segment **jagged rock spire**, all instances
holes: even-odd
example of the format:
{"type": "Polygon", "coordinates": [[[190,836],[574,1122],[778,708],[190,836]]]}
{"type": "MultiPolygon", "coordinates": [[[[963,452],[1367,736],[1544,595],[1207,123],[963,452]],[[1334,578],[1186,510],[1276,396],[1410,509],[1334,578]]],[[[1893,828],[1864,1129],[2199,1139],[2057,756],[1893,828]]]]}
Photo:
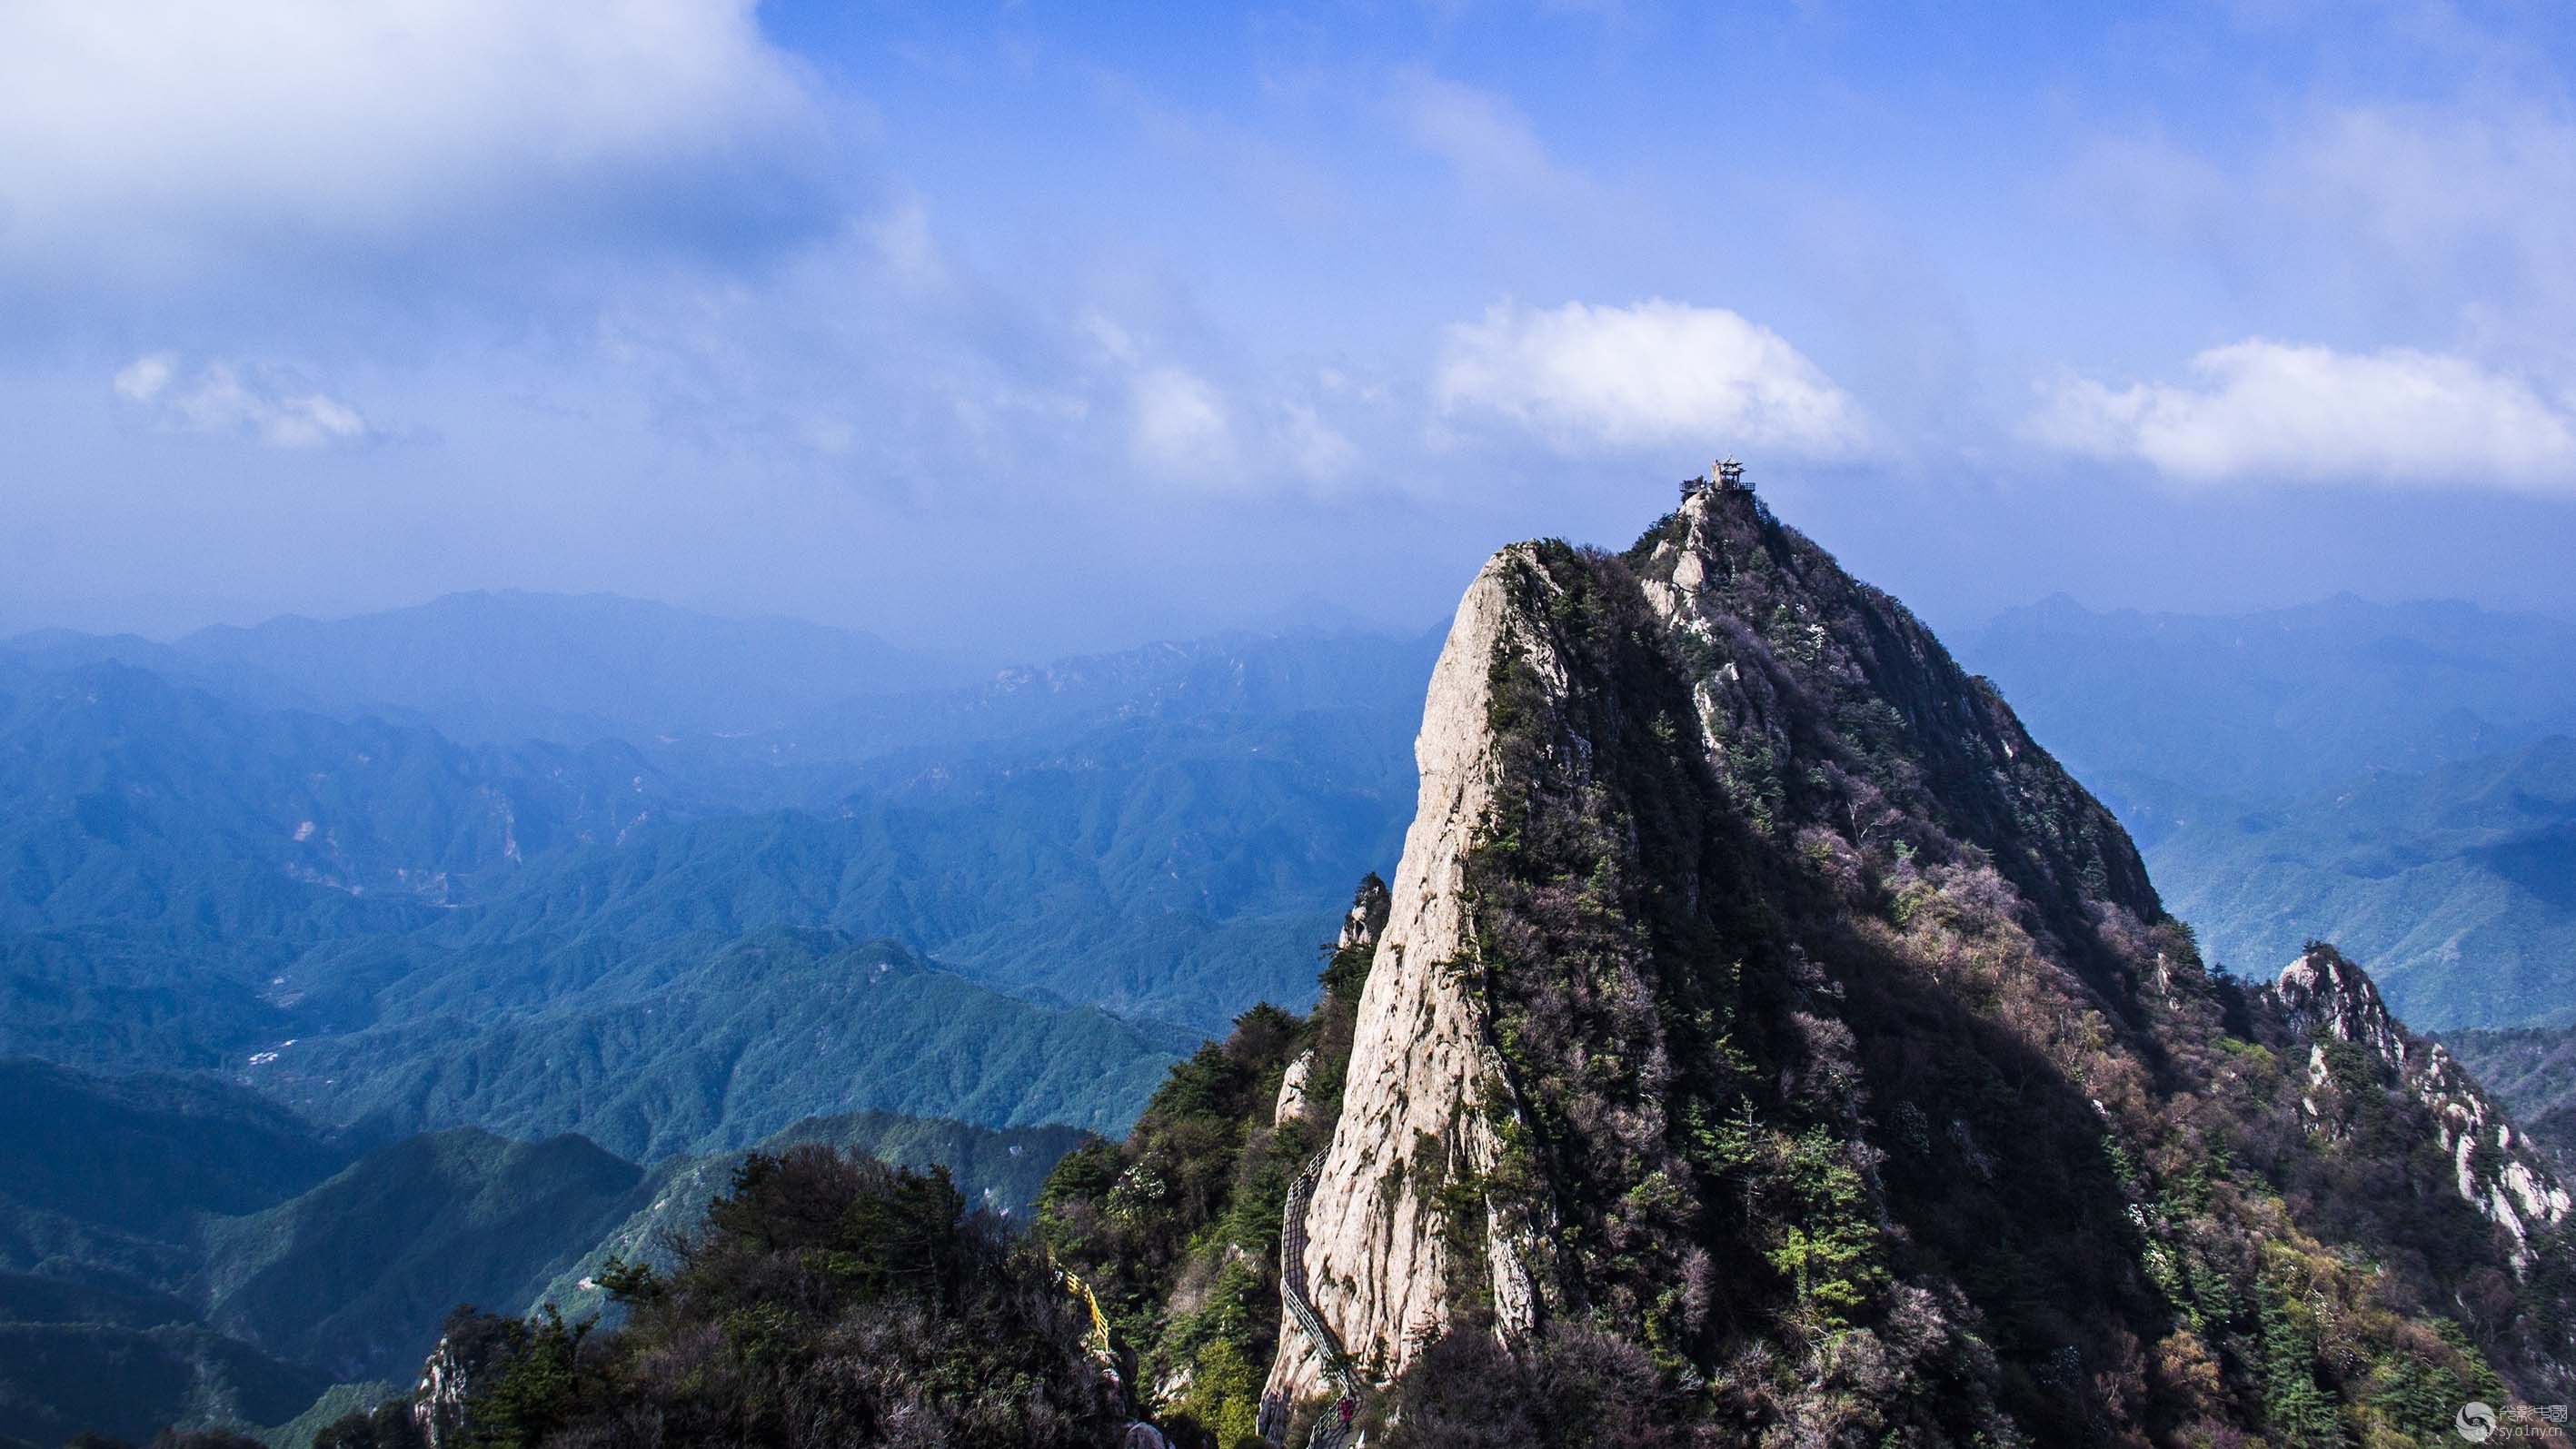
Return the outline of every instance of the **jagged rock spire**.
{"type": "Polygon", "coordinates": [[[2442,1150],[2451,1157],[2459,1196],[2512,1236],[2516,1269],[2528,1267],[2527,1243],[2533,1231],[2562,1222],[2576,1206],[2576,1199],[2439,1042],[2416,1037],[2393,1016],[2369,974],[2326,942],[2311,942],[2268,989],[2271,1000],[2308,1043],[2308,1091],[2301,1104],[2312,1122],[2321,1117],[2318,1095],[2333,1076],[2327,1042],[2351,1043],[2368,1053],[2382,1084],[2412,1094],[2431,1112],[2442,1150]]]}
{"type": "Polygon", "coordinates": [[[2391,1073],[2405,1073],[2411,1044],[2366,972],[2325,943],[2312,942],[2275,980],[2273,992],[2290,1018],[2311,1034],[2354,1043],[2371,1051],[2391,1073]]]}

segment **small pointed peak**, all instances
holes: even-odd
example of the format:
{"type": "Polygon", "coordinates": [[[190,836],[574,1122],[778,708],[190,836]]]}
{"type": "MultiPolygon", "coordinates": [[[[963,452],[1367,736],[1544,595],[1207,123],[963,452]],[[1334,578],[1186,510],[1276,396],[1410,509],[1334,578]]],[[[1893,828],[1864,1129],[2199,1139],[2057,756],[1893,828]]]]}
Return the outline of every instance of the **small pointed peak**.
{"type": "Polygon", "coordinates": [[[1363,877],[1355,893],[1353,903],[1346,915],[1337,948],[1344,949],[1354,946],[1373,946],[1384,926],[1391,908],[1390,892],[1382,878],[1373,871],[1363,877]]]}
{"type": "Polygon", "coordinates": [[[2346,958],[2332,944],[2319,940],[2310,940],[2297,958],[2282,969],[2275,986],[2286,998],[2332,997],[2363,1001],[2384,1012],[2375,984],[2360,966],[2346,958]]]}
{"type": "Polygon", "coordinates": [[[2278,977],[2271,991],[2286,1013],[2313,1036],[2321,1035],[2367,1047],[2393,1072],[2403,1073],[2410,1054],[2410,1039],[2387,1007],[2370,975],[2327,942],[2312,940],[2278,977]]]}

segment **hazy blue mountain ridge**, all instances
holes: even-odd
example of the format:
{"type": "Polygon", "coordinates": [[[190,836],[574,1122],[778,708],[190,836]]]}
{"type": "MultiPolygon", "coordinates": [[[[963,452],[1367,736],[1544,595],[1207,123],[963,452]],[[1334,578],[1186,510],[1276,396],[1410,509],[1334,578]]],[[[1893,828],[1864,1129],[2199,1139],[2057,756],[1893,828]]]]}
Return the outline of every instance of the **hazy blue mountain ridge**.
{"type": "MultiPolygon", "coordinates": [[[[422,727],[255,706],[95,657],[48,671],[22,654],[0,665],[0,786],[25,805],[5,826],[18,866],[0,893],[0,1046],[101,1067],[213,1065],[399,1018],[430,1040],[440,1011],[538,1010],[584,993],[614,969],[690,970],[673,939],[790,926],[899,937],[1000,988],[1052,1004],[1094,1003],[1214,1030],[1259,996],[1309,991],[1302,966],[1351,876],[1393,849],[1410,789],[1409,706],[1428,662],[1420,641],[1303,637],[1134,650],[923,697],[917,734],[935,740],[969,716],[968,739],[934,746],[890,732],[870,758],[706,770],[675,746],[462,745],[422,727]],[[756,774],[762,794],[816,807],[740,814],[733,783],[756,774]]],[[[961,1100],[874,1103],[975,1115],[961,1100]]],[[[798,1111],[854,1104],[799,1099],[798,1111]]],[[[45,659],[77,655],[58,639],[45,659]]]]}
{"type": "Polygon", "coordinates": [[[2390,1000],[2409,1021],[2430,1028],[2576,1020],[2576,727],[2576,624],[2445,601],[2381,606],[2344,595],[2312,606],[2231,617],[2092,613],[2062,598],[2008,613],[1963,641],[1962,656],[2006,687],[2032,726],[2115,809],[2136,837],[2168,905],[2193,923],[2214,960],[2267,976],[2320,936],[2368,960],[2390,1000]]]}
{"type": "MultiPolygon", "coordinates": [[[[332,1383],[379,1376],[407,1382],[449,1311],[462,1301],[513,1314],[555,1291],[578,1307],[597,1299],[577,1284],[613,1247],[641,1257],[660,1251],[659,1232],[691,1224],[743,1154],[673,1158],[649,1171],[577,1135],[516,1142],[473,1127],[391,1141],[363,1154],[255,1093],[208,1077],[89,1075],[25,1059],[0,1060],[0,1443],[11,1435],[53,1443],[84,1427],[141,1439],[170,1421],[285,1423],[332,1383]]],[[[1082,1134],[1062,1126],[1002,1132],[881,1112],[791,1122],[769,1145],[823,1140],[915,1166],[944,1165],[970,1195],[1006,1210],[1025,1209],[1052,1162],[1082,1134]]]]}
{"type": "Polygon", "coordinates": [[[1120,1018],[1091,1007],[1058,1008],[1021,1001],[927,964],[896,943],[810,928],[768,927],[737,937],[695,934],[615,959],[615,968],[533,1008],[499,1013],[468,1002],[450,1010],[404,1012],[363,1033],[285,1043],[247,1075],[265,1091],[372,1139],[469,1123],[521,1138],[580,1131],[615,1152],[645,1159],[743,1146],[804,1116],[864,1108],[951,1117],[998,1127],[1061,1121],[1108,1131],[1122,1126],[1194,1033],[1120,1018]]]}
{"type": "Polygon", "coordinates": [[[234,706],[128,665],[98,664],[62,672],[0,671],[0,795],[14,803],[0,835],[14,864],[0,893],[0,926],[28,929],[101,920],[179,919],[232,933],[318,934],[380,928],[407,918],[366,909],[377,899],[440,905],[471,897],[533,856],[582,839],[612,839],[664,808],[671,792],[642,756],[624,745],[465,747],[422,728],[234,706]]]}
{"type": "Polygon", "coordinates": [[[2254,970],[2295,956],[2304,940],[2326,933],[2384,963],[2377,980],[2402,1015],[2430,1026],[2576,1023],[2576,740],[2554,736],[2506,753],[2478,757],[2423,773],[2378,771],[2302,800],[2190,819],[2160,842],[2151,856],[2160,886],[2204,922],[2207,938],[2228,958],[2254,970]]]}
{"type": "Polygon", "coordinates": [[[23,1058],[0,1059],[0,1326],[0,1435],[53,1443],[88,1427],[140,1440],[174,1419],[215,1418],[280,1423],[329,1383],[329,1376],[203,1327],[187,1286],[202,1258],[194,1235],[219,1214],[257,1212],[289,1198],[338,1171],[350,1155],[268,1100],[220,1081],[164,1075],[102,1078],[23,1058]]]}
{"type": "Polygon", "coordinates": [[[191,1287],[210,1325],[287,1360],[318,1366],[340,1381],[405,1375],[417,1365],[446,1313],[462,1301],[514,1308],[530,1302],[585,1246],[633,1210],[643,1170],[578,1135],[514,1142],[476,1128],[459,1128],[391,1143],[295,1198],[251,1215],[213,1220],[203,1228],[204,1263],[191,1287]]]}
{"type": "Polygon", "coordinates": [[[179,1322],[138,1329],[99,1324],[0,1322],[0,1442],[58,1445],[81,1431],[100,1432],[138,1444],[173,1422],[208,1424],[279,1424],[296,1416],[332,1383],[328,1375],[314,1368],[292,1364],[202,1327],[179,1322]]]}
{"type": "Polygon", "coordinates": [[[2370,768],[2420,770],[2576,730],[2576,625],[2545,616],[2498,612],[2451,600],[2378,605],[2346,594],[2311,605],[2232,616],[2089,611],[2062,595],[2003,615],[1958,640],[1959,655],[2010,692],[2034,732],[2086,777],[2141,776],[2206,795],[2263,799],[2328,787],[2370,768]]]}
{"type": "Polygon", "coordinates": [[[167,1075],[96,1077],[27,1058],[0,1059],[0,1190],[17,1202],[136,1232],[168,1232],[184,1226],[190,1214],[252,1212],[335,1171],[347,1155],[316,1141],[311,1125],[265,1098],[208,1078],[167,1075]],[[256,1162],[263,1170],[245,1174],[243,1165],[256,1162]]]}
{"type": "Polygon", "coordinates": [[[422,605],[328,621],[286,616],[246,628],[220,626],[191,633],[170,646],[183,659],[285,684],[332,711],[405,712],[461,740],[510,741],[532,737],[578,744],[605,737],[647,742],[658,736],[760,730],[786,724],[848,697],[920,689],[954,679],[954,667],[859,632],[781,618],[732,619],[611,594],[565,595],[509,591],[450,594],[422,605]]]}

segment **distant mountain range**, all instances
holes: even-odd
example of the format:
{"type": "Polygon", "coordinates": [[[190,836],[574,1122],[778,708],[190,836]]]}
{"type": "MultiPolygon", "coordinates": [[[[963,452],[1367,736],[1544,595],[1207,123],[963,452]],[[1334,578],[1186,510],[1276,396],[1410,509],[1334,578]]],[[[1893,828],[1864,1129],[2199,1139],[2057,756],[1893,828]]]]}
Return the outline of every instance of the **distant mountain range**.
{"type": "MultiPolygon", "coordinates": [[[[55,1443],[86,1427],[140,1441],[174,1419],[285,1425],[334,1383],[405,1382],[459,1302],[514,1314],[553,1296],[576,1308],[599,1306],[581,1280],[613,1251],[648,1262],[663,1250],[664,1232],[690,1228],[745,1154],[670,1158],[649,1171],[576,1135],[517,1142],[474,1127],[410,1137],[358,1154],[255,1093],[196,1076],[97,1077],[21,1058],[0,1060],[0,1436],[55,1443]]],[[[1025,1213],[1051,1164],[1082,1137],[1065,1126],[999,1131],[885,1113],[854,1113],[794,1121],[758,1146],[819,1142],[875,1153],[901,1165],[947,1167],[969,1196],[1001,1212],[1025,1213]]]]}
{"type": "MultiPolygon", "coordinates": [[[[473,742],[472,710],[453,734],[359,702],[362,689],[400,684],[365,671],[327,691],[329,712],[282,701],[270,667],[319,652],[212,650],[203,634],[169,647],[53,634],[0,646],[0,794],[17,805],[0,829],[16,865],[0,891],[0,996],[13,1004],[0,1045],[98,1065],[199,1065],[373,1020],[372,990],[417,968],[448,977],[507,937],[584,935],[603,922],[649,937],[783,925],[896,937],[1000,987],[1055,1005],[1096,1003],[1213,1030],[1264,993],[1308,991],[1303,964],[1350,880],[1393,849],[1411,779],[1407,713],[1428,669],[1429,641],[1357,636],[1237,636],[1006,672],[986,681],[852,705],[836,685],[813,717],[777,728],[582,742],[473,742]],[[447,961],[365,945],[428,935],[447,961]]],[[[668,621],[660,606],[496,594],[323,629],[330,640],[408,639],[426,659],[497,659],[481,688],[505,697],[521,669],[510,640],[560,637],[567,616],[605,635],[668,621]]],[[[686,720],[703,700],[614,700],[629,719],[686,720]]],[[[613,701],[557,690],[550,715],[606,716],[613,701]]],[[[661,658],[649,645],[604,638],[597,647],[622,658],[661,658]]]]}
{"type": "MultiPolygon", "coordinates": [[[[15,991],[11,1043],[73,1060],[203,1064],[235,1046],[340,1030],[371,1017],[346,941],[402,935],[461,908],[562,925],[568,911],[655,935],[789,926],[895,938],[1005,992],[1216,1028],[1253,999],[1302,993],[1301,960],[1351,876],[1392,854],[1411,777],[1410,728],[1432,641],[1316,631],[1165,644],[956,681],[865,636],[771,621],[737,623],[624,599],[464,594],[383,616],[205,631],[169,645],[48,633],[0,644],[0,790],[32,805],[0,825],[20,864],[0,896],[0,994],[15,991]]],[[[2221,959],[2258,971],[2324,933],[2371,957],[2400,1007],[2431,1026],[2561,1020],[2576,1009],[2576,914],[2565,900],[2570,822],[2544,741],[2576,734],[2576,625],[2450,603],[2379,605],[2349,597],[2242,617],[2093,613],[2061,598],[2004,615],[1959,642],[2136,833],[2166,893],[2221,959]]]]}
{"type": "Polygon", "coordinates": [[[2149,855],[2158,882],[2234,959],[2251,966],[2291,955],[2312,935],[2366,943],[2387,964],[2378,978],[2394,1002],[2440,1024],[2576,1023],[2576,739],[2556,735],[2506,752],[2479,756],[2422,773],[2376,771],[2279,806],[2210,807],[2178,821],[2149,855]]]}
{"type": "Polygon", "coordinates": [[[0,1193],[0,1332],[18,1346],[0,1383],[0,1437],[54,1438],[87,1425],[140,1437],[170,1419],[285,1423],[329,1385],[409,1373],[440,1317],[460,1299],[515,1312],[546,1291],[595,1304],[581,1280],[615,1241],[630,1255],[696,1219],[745,1149],[766,1140],[823,1140],[951,1166],[992,1206],[1020,1209],[1080,1129],[1122,1131],[1171,1062],[1265,995],[1303,1002],[1352,880],[1393,856],[1414,786],[1409,737],[1436,640],[1319,633],[1232,635],[960,679],[863,636],[772,621],[740,623],[624,600],[496,593],[336,623],[290,620],[163,643],[46,633],[0,645],[0,1050],[18,1060],[21,1188],[0,1193]]]}
{"type": "Polygon", "coordinates": [[[2366,959],[2399,1012],[2428,1028],[2576,1021],[2576,624],[2449,603],[2374,604],[2346,596],[2300,608],[2226,617],[2090,612],[2062,598],[2010,613],[1959,642],[1962,660],[1997,679],[2035,732],[2124,818],[2169,905],[2196,926],[2215,959],[2264,975],[2322,936],[2366,959]]]}
{"type": "MultiPolygon", "coordinates": [[[[0,643],[0,1052],[44,1059],[0,1066],[0,1108],[61,1129],[0,1164],[0,1354],[0,1389],[5,1439],[178,1418],[283,1424],[330,1384],[396,1373],[458,1295],[514,1311],[544,1293],[585,1305],[603,1254],[693,1220],[749,1146],[821,1139],[946,1162],[995,1204],[1021,1203],[1078,1130],[1122,1131],[1172,1063],[1260,999],[1302,1009],[1354,879],[1395,860],[1416,792],[1412,740],[1438,639],[1317,631],[1224,635],[963,678],[862,635],[771,621],[726,621],[626,600],[502,593],[334,623],[289,620],[162,643],[46,632],[0,643]]],[[[2381,607],[2348,600],[2235,620],[2092,614],[2059,600],[2006,616],[1959,648],[2137,833],[2158,886],[2218,960],[2265,977],[2317,935],[2369,959],[2395,1005],[2431,1027],[2576,1020],[2576,628],[2449,605],[2381,607]]],[[[2499,1078],[2552,1124],[2556,1066],[2499,1078]]]]}
{"type": "Polygon", "coordinates": [[[728,619],[627,597],[501,591],[452,594],[419,606],[327,621],[289,615],[247,628],[216,625],[163,645],[130,636],[91,636],[52,630],[0,643],[45,668],[111,661],[146,668],[253,703],[378,716],[430,726],[457,740],[479,743],[544,739],[567,744],[774,729],[854,697],[891,694],[960,682],[955,667],[862,633],[787,619],[728,619]]]}
{"type": "Polygon", "coordinates": [[[2089,611],[2062,595],[2006,614],[1953,641],[1962,659],[2011,691],[2018,713],[2078,771],[2119,791],[2184,789],[2204,796],[2263,799],[2308,795],[2370,770],[2420,771],[2576,730],[2576,625],[2546,616],[2489,611],[2461,602],[2371,603],[2347,594],[2297,608],[2229,615],[2089,611]]]}

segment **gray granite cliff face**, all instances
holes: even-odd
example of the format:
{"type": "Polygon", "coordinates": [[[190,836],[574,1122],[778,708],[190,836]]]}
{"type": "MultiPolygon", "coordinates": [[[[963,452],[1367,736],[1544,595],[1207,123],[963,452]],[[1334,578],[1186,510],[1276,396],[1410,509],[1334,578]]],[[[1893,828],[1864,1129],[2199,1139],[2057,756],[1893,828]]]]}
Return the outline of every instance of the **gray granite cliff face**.
{"type": "MultiPolygon", "coordinates": [[[[1858,581],[1747,494],[1700,491],[1619,557],[1543,541],[1496,554],[1465,592],[1430,686],[1416,745],[1421,795],[1359,993],[1338,1119],[1290,1193],[1281,1232],[1283,1318],[1260,1426],[1270,1441],[1335,1397],[1372,1402],[1453,1329],[1494,1335],[1511,1353],[1459,1340],[1385,1402],[1391,1412],[1477,1414],[1479,1374],[1536,1373],[1566,1343],[1665,1343],[1693,1356],[1690,1384],[1734,1423],[1841,1424],[1862,1443],[1941,1423],[1923,1442],[2079,1442],[2089,1427],[2161,1413],[2251,1431],[2259,1386],[2239,1372],[2235,1399],[2075,1373],[2066,1363],[2127,1364],[2152,1333],[2217,1363],[2138,1283],[2139,1242],[2226,1274],[2227,1304],[2252,1302],[2266,1242],[2291,1242],[2311,1260],[2419,1241],[2554,1292],[2539,1263],[2576,1202],[2458,1063],[2394,1019],[2363,971],[2320,947],[2262,989],[2211,974],[2118,823],[1900,603],[1858,581]],[[1830,1232],[1887,1276],[1837,1289],[1866,1306],[1839,1322],[1781,1261],[1830,1232]],[[2318,1162],[2322,1194],[2380,1192],[2331,1158],[2357,1151],[2422,1214],[2342,1201],[2369,1229],[2265,1188],[2318,1162]],[[2166,1211],[2158,1178],[2244,1178],[2249,1189],[2166,1211]],[[1991,1346],[2016,1333],[2047,1352],[2010,1371],[1991,1346]],[[2275,1156],[2239,1169],[2204,1144],[2240,1139],[2275,1156]],[[2048,1283],[2048,1304],[1985,1289],[1994,1282],[2048,1283]],[[2035,1202],[2054,1214],[2048,1235],[2017,1236],[2035,1202]],[[1869,1344],[1863,1362],[1820,1344],[1869,1344]],[[2453,1190],[2494,1232],[2446,1203],[2453,1190]]],[[[2558,1345],[2503,1319],[2479,1347],[2512,1383],[2564,1384],[2558,1345]]],[[[1311,1060],[1288,1068],[1273,1120],[1314,1113],[1311,1060]]],[[[2438,1306],[2441,1282],[2401,1285],[2438,1306]]]]}
{"type": "MultiPolygon", "coordinates": [[[[1442,1323],[1452,1284],[1464,1273],[1487,1277],[1502,1332],[1527,1331],[1537,1314],[1528,1244],[1494,1232],[1463,1262],[1421,1184],[1427,1179],[1489,1172],[1499,1152],[1490,1116],[1513,1110],[1489,1052],[1483,1013],[1448,968],[1472,950],[1474,934],[1463,889],[1464,861],[1492,798],[1494,764],[1487,718],[1491,667],[1498,650],[1533,648],[1503,581],[1511,550],[1490,561],[1463,597],[1429,689],[1416,751],[1421,791],[1362,999],[1341,1116],[1305,1215],[1307,1287],[1316,1309],[1373,1378],[1398,1373],[1442,1323]],[[1425,1154],[1438,1159],[1438,1174],[1411,1170],[1425,1154]]],[[[1315,1346],[1289,1317],[1267,1391],[1291,1401],[1323,1391],[1323,1365],[1315,1346]]]]}

